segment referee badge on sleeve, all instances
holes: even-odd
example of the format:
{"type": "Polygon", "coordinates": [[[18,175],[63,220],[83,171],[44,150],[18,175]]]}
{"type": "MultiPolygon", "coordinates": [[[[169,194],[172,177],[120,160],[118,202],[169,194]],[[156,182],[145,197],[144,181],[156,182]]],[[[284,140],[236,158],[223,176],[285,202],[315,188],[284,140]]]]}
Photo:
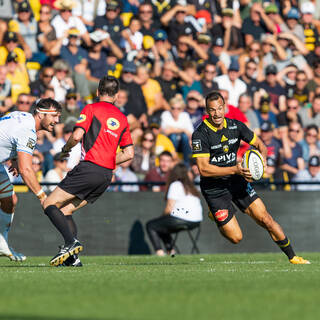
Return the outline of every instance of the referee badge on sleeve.
{"type": "Polygon", "coordinates": [[[197,152],[202,151],[202,149],[201,140],[192,140],[192,151],[197,152]]]}

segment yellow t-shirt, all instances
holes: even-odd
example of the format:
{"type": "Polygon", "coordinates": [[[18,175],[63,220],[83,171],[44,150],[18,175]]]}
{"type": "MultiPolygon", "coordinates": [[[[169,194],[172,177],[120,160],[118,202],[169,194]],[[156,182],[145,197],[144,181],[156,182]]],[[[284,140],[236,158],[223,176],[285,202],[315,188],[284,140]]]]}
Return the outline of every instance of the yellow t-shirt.
{"type": "Polygon", "coordinates": [[[17,100],[18,96],[21,93],[30,93],[29,80],[28,74],[25,67],[22,65],[18,65],[14,73],[14,74],[9,73],[7,74],[7,78],[11,81],[12,87],[12,100],[14,104],[17,100]]]}
{"type": "Polygon", "coordinates": [[[159,82],[153,79],[149,79],[146,84],[142,86],[143,95],[144,95],[147,106],[147,108],[154,108],[155,104],[155,98],[156,94],[161,92],[161,88],[159,82]]]}
{"type": "MultiPolygon", "coordinates": [[[[17,56],[17,60],[19,62],[17,63],[24,64],[26,63],[26,59],[24,51],[22,49],[17,47],[12,51],[15,52],[17,56]]],[[[0,65],[4,65],[6,62],[6,60],[8,55],[8,51],[6,47],[5,46],[1,46],[0,49],[0,65]]]]}

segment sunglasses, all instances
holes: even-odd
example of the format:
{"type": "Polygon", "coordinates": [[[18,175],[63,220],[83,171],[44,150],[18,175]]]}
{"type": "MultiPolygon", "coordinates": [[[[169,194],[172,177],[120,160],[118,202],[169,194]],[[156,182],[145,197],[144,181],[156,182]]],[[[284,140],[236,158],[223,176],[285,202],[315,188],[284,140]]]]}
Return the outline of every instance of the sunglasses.
{"type": "Polygon", "coordinates": [[[141,10],[140,13],[154,13],[152,11],[146,10],[141,10]]]}
{"type": "Polygon", "coordinates": [[[286,108],[294,110],[298,109],[298,106],[289,106],[286,108]]]}
{"type": "Polygon", "coordinates": [[[205,73],[214,74],[216,73],[216,71],[204,70],[205,73]]]}
{"type": "Polygon", "coordinates": [[[308,80],[305,78],[297,78],[296,81],[299,82],[304,82],[308,80]]]}
{"type": "Polygon", "coordinates": [[[171,110],[182,110],[182,108],[178,107],[171,107],[171,110]]]}
{"type": "Polygon", "coordinates": [[[60,12],[65,13],[63,12],[67,12],[71,13],[73,11],[69,9],[61,9],[60,12]]]}
{"type": "Polygon", "coordinates": [[[144,138],[143,141],[152,142],[154,142],[154,139],[150,139],[144,138]]]}
{"type": "Polygon", "coordinates": [[[317,138],[318,135],[317,134],[307,133],[307,137],[308,136],[312,137],[317,138]]]}
{"type": "Polygon", "coordinates": [[[301,131],[299,130],[289,129],[289,132],[293,132],[298,133],[301,131]]]}
{"type": "Polygon", "coordinates": [[[52,74],[44,74],[43,77],[46,78],[53,78],[54,75],[52,74]]]}
{"type": "Polygon", "coordinates": [[[249,51],[254,52],[260,52],[260,49],[256,49],[250,48],[249,51]]]}
{"type": "Polygon", "coordinates": [[[69,100],[73,99],[76,100],[76,96],[67,96],[66,99],[69,100]]]}

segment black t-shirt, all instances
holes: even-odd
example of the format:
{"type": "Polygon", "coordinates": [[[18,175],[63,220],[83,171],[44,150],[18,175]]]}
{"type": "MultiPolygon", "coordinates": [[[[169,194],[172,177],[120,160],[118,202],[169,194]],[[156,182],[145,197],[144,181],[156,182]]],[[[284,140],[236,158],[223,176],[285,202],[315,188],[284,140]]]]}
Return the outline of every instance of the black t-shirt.
{"type": "MultiPolygon", "coordinates": [[[[244,48],[245,44],[244,42],[243,35],[240,29],[234,26],[231,27],[230,40],[228,50],[233,50],[241,48],[244,48]]],[[[226,31],[221,22],[220,24],[215,24],[210,31],[212,36],[212,38],[220,37],[223,39],[226,31]]]]}
{"type": "Polygon", "coordinates": [[[219,90],[218,84],[214,81],[212,81],[212,87],[208,87],[205,83],[203,79],[199,82],[201,83],[202,93],[205,98],[210,92],[215,90],[219,90]]]}
{"type": "Polygon", "coordinates": [[[268,30],[263,21],[261,21],[259,26],[256,26],[253,22],[249,16],[248,18],[244,19],[242,26],[242,30],[241,30],[244,35],[247,34],[249,34],[253,36],[254,40],[260,41],[261,35],[267,33],[268,31],[268,30]]]}
{"type": "Polygon", "coordinates": [[[259,88],[259,83],[254,79],[250,79],[250,82],[245,81],[242,76],[241,78],[240,76],[240,80],[244,81],[247,86],[247,92],[252,98],[254,97],[254,93],[259,90],[260,86],[259,88]]]}
{"type": "Polygon", "coordinates": [[[179,91],[178,80],[176,79],[172,79],[171,81],[167,81],[163,79],[160,77],[156,78],[156,79],[159,83],[165,99],[169,102],[169,100],[175,96],[179,91]]]}
{"type": "Polygon", "coordinates": [[[161,23],[158,21],[153,21],[151,24],[150,28],[148,29],[143,26],[141,27],[140,32],[144,35],[149,35],[153,37],[156,30],[161,29],[161,23]]]}
{"type": "MultiPolygon", "coordinates": [[[[256,136],[245,124],[238,120],[225,118],[223,129],[217,130],[206,118],[194,132],[192,136],[192,152],[194,158],[201,157],[209,157],[210,164],[222,167],[228,167],[235,166],[237,162],[237,154],[241,140],[242,140],[252,145],[256,139],[256,136]]],[[[228,179],[231,176],[226,176],[217,178],[211,177],[202,177],[201,175],[202,186],[210,188],[213,184],[217,184],[219,181],[228,179]]]]}
{"type": "Polygon", "coordinates": [[[271,100],[275,105],[277,108],[279,104],[279,98],[281,95],[285,95],[286,93],[284,88],[278,84],[277,84],[273,87],[270,86],[267,82],[268,81],[263,81],[259,83],[258,83],[260,88],[263,88],[269,95],[271,100]]]}
{"type": "Polygon", "coordinates": [[[121,19],[118,17],[113,21],[107,19],[106,16],[99,16],[95,18],[94,23],[94,29],[101,29],[109,33],[111,38],[118,46],[120,45],[121,37],[121,31],[124,30],[124,27],[121,19]]]}
{"type": "Polygon", "coordinates": [[[102,50],[99,59],[94,59],[89,56],[88,55],[87,61],[88,59],[88,67],[90,70],[91,76],[92,76],[99,79],[103,78],[107,73],[108,71],[108,66],[106,61],[107,57],[106,53],[103,51],[102,50]]]}
{"type": "Polygon", "coordinates": [[[278,140],[273,137],[270,143],[268,144],[266,144],[267,150],[267,165],[271,167],[275,167],[279,165],[280,157],[280,152],[281,144],[278,140]]]}
{"type": "Polygon", "coordinates": [[[188,22],[183,22],[185,23],[180,24],[174,19],[172,20],[171,20],[167,28],[166,29],[168,34],[168,38],[169,42],[173,45],[176,45],[177,43],[178,36],[181,34],[185,34],[188,35],[192,34],[193,36],[193,38],[195,38],[196,32],[196,30],[192,24],[188,22]]]}
{"type": "MultiPolygon", "coordinates": [[[[277,116],[277,120],[278,124],[279,127],[288,126],[290,122],[290,120],[287,116],[287,112],[286,111],[282,111],[284,112],[280,112],[277,116]]],[[[297,121],[303,126],[301,118],[299,114],[297,114],[297,121]]]]}

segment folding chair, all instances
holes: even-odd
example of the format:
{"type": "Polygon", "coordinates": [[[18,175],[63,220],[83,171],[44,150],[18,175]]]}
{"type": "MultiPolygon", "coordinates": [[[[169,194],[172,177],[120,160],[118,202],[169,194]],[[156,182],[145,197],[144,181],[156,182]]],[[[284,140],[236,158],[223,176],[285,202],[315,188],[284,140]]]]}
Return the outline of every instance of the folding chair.
{"type": "Polygon", "coordinates": [[[173,246],[172,246],[176,251],[176,252],[180,254],[180,251],[176,243],[177,243],[179,233],[183,231],[186,231],[191,241],[192,245],[191,254],[195,253],[199,254],[201,252],[200,251],[197,245],[197,242],[199,238],[201,230],[201,224],[199,224],[199,225],[192,228],[186,226],[181,228],[181,230],[177,231],[175,234],[173,241],[173,246]]]}

